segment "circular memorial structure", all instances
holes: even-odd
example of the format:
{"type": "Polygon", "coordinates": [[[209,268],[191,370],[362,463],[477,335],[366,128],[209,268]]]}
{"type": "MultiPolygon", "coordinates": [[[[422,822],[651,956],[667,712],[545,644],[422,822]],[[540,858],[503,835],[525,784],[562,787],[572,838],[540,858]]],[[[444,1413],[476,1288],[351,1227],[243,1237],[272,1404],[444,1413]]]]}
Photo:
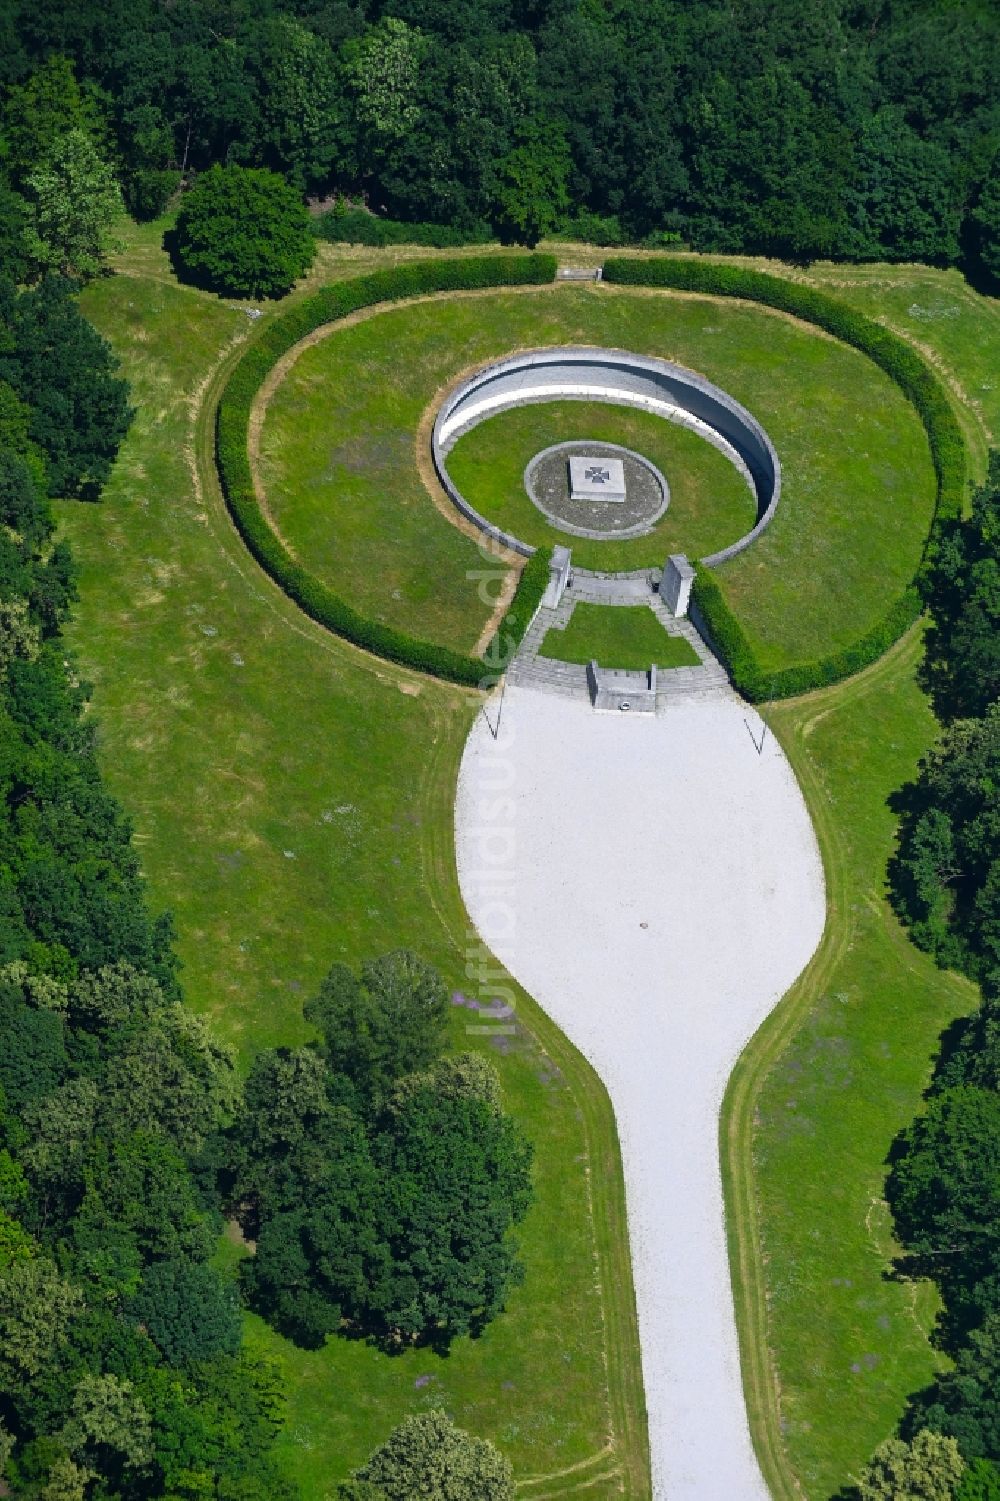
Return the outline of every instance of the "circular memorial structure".
{"type": "Polygon", "coordinates": [[[618,444],[585,440],[558,443],[544,449],[530,460],[524,471],[524,487],[531,501],[545,517],[564,532],[586,538],[624,540],[649,533],[669,505],[669,488],[662,472],[645,457],[618,444]]]}
{"type": "MultiPolygon", "coordinates": [[[[568,400],[596,401],[637,408],[692,429],[724,454],[744,477],[756,497],[757,517],[754,527],[730,546],[701,560],[709,566],[722,562],[747,548],[771,521],[780,497],[781,474],[778,456],[764,428],[743,405],[698,374],[667,361],[614,349],[577,346],[528,351],[487,365],[464,380],[445,397],[437,414],[431,438],[434,465],[442,486],[458,509],[487,535],[527,557],[536,549],[484,518],[454,482],[448,471],[447,457],[458,439],[490,416],[526,404],[568,400]]],[[[578,522],[558,502],[553,510],[531,490],[528,477],[549,453],[545,451],[530,462],[524,478],[531,498],[555,525],[572,535],[616,537],[640,535],[654,523],[655,515],[635,520],[635,531],[603,526],[608,517],[606,503],[595,528],[585,513],[589,502],[581,494],[575,503],[578,522]]],[[[669,494],[664,478],[655,471],[663,484],[664,510],[669,494]]],[[[612,449],[614,445],[590,445],[597,457],[596,448],[612,449]]],[[[582,457],[587,445],[573,444],[582,457]]],[[[632,458],[652,469],[638,454],[632,458]]]]}

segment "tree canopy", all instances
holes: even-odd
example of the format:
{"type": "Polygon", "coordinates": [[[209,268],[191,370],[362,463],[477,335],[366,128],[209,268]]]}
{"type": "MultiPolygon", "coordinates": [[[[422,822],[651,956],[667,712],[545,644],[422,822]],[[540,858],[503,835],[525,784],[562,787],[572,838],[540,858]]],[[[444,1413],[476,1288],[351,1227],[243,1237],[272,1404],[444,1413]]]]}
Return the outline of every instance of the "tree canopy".
{"type": "Polygon", "coordinates": [[[879,1446],[859,1479],[858,1491],[862,1501],[954,1501],[955,1492],[964,1471],[964,1465],[954,1440],[927,1430],[918,1431],[911,1444],[899,1439],[889,1439],[879,1446]]]}
{"type": "Polygon", "coordinates": [[[17,294],[10,283],[0,283],[0,381],[6,382],[29,409],[28,434],[44,457],[49,489],[55,496],[94,498],[104,484],[131,419],[127,384],[117,375],[117,365],[106,342],[80,313],[74,294],[74,284],[60,276],[48,276],[35,288],[17,294]]]}
{"type": "Polygon", "coordinates": [[[970,518],[953,523],[944,535],[926,585],[927,602],[932,614],[932,626],[928,633],[922,675],[931,694],[937,714],[944,720],[983,715],[1000,696],[1000,453],[992,453],[986,483],[974,493],[970,518]]]}
{"type": "Polygon", "coordinates": [[[242,1270],[249,1301],[285,1334],[312,1347],[341,1328],[362,1330],[391,1345],[422,1340],[445,1345],[458,1334],[478,1333],[499,1313],[523,1273],[510,1234],[531,1201],[530,1148],[516,1124],[504,1113],[495,1068],[477,1055],[444,1056],[446,991],[438,972],[414,954],[400,949],[363,964],[359,974],[336,964],[304,1011],[322,1035],[314,1047],[261,1053],[247,1079],[244,1110],[228,1133],[230,1193],[257,1248],[242,1270]]]}
{"type": "Polygon", "coordinates": [[[316,996],[307,1001],[303,1012],[321,1033],[320,1049],[332,1072],[346,1076],[368,1103],[381,1101],[398,1078],[424,1069],[441,1053],[446,1033],[447,991],[438,973],[412,952],[399,950],[365,963],[357,977],[344,965],[334,965],[325,977],[316,996]]]}
{"type": "MultiPolygon", "coordinates": [[[[116,374],[107,347],[80,315],[70,282],[49,278],[27,292],[0,286],[0,1046],[0,1470],[4,1493],[33,1501],[164,1498],[292,1501],[271,1454],[281,1415],[280,1386],[272,1369],[241,1351],[237,1281],[213,1267],[223,1205],[205,1159],[236,1113],[239,1092],[232,1057],[181,1003],[168,917],[151,915],[128,821],[103,784],[94,753],[96,735],[60,631],[73,595],[73,568],[64,544],[55,543],[47,487],[96,494],[130,418],[126,387],[116,374]]],[[[49,92],[35,91],[40,132],[48,98],[57,117],[65,70],[52,68],[49,92]]],[[[34,122],[24,106],[23,139],[34,122]]]]}
{"type": "Polygon", "coordinates": [[[940,963],[980,977],[1000,966],[1000,817],[996,794],[1000,769],[1000,704],[995,704],[981,719],[957,720],[922,763],[918,780],[900,794],[901,819],[898,852],[889,870],[893,899],[917,944],[933,953],[940,963]]]}
{"type": "Polygon", "coordinates": [[[975,494],[971,517],[954,525],[942,539],[925,583],[932,618],[921,673],[948,728],[920,766],[919,777],[893,799],[901,815],[898,848],[889,868],[891,897],[915,942],[932,953],[939,964],[960,969],[981,984],[980,1006],[945,1029],[924,1107],[892,1145],[886,1191],[898,1238],[907,1252],[897,1270],[935,1279],[943,1302],[935,1338],[953,1364],[909,1401],[901,1426],[903,1437],[882,1445],[865,1474],[862,1497],[908,1493],[918,1446],[937,1441],[935,1464],[945,1455],[939,1441],[948,1441],[967,1465],[960,1481],[924,1478],[918,1491],[974,1501],[1000,1496],[1000,1099],[1000,807],[996,796],[1000,766],[1000,688],[995,657],[1000,530],[997,519],[1000,455],[991,454],[986,485],[975,494]]]}
{"type": "Polygon", "coordinates": [[[132,210],[148,217],[160,211],[179,180],[218,167],[271,169],[316,198],[342,197],[402,220],[533,238],[541,233],[573,234],[581,223],[604,244],[678,233],[698,250],[961,263],[983,279],[998,277],[997,150],[1000,89],[1000,19],[991,5],[862,5],[826,0],[807,8],[788,0],[762,6],[676,0],[451,0],[345,0],[322,6],[302,0],[234,0],[222,9],[184,0],[45,6],[10,0],[0,164],[16,194],[57,138],[80,129],[117,172],[132,210]]]}
{"type": "MultiPolygon", "coordinates": [[[[417,1495],[431,1501],[513,1501],[514,1489],[510,1464],[494,1446],[459,1429],[443,1411],[437,1410],[406,1419],[356,1473],[356,1479],[374,1488],[373,1495],[389,1501],[412,1501],[417,1495]]],[[[359,1499],[367,1494],[354,1490],[354,1496],[359,1499]]]]}
{"type": "Polygon", "coordinates": [[[177,262],[184,273],[220,292],[247,297],[268,297],[283,294],[311,266],[316,244],[309,228],[307,212],[298,193],[279,175],[267,169],[216,166],[202,176],[184,199],[174,235],[177,262]]]}

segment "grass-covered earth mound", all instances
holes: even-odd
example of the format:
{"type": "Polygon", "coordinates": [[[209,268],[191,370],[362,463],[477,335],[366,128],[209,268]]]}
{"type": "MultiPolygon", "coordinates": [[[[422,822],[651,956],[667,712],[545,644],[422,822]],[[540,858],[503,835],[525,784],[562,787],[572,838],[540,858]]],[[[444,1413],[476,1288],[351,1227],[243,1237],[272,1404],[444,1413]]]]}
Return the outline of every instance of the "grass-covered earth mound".
{"type": "MultiPolygon", "coordinates": [[[[435,299],[369,314],[304,348],[270,398],[259,435],[259,474],[272,522],[295,555],[357,610],[456,649],[470,650],[491,613],[477,586],[484,563],[477,545],[433,505],[421,474],[428,471],[429,417],[441,392],[463,371],[522,348],[583,342],[663,357],[697,370],[745,404],[768,431],[783,463],[782,499],[772,526],[747,552],[718,571],[719,584],[763,662],[778,668],[852,644],[880,619],[916,571],[933,511],[935,479],[919,417],[893,382],[861,353],[761,306],[597,286],[435,299]]],[[[621,424],[633,414],[608,408],[618,437],[659,464],[677,494],[662,522],[668,527],[684,516],[678,460],[652,450],[649,439],[626,441],[621,424]]],[[[688,508],[691,539],[723,547],[732,535],[716,535],[712,511],[696,502],[692,485],[688,508]]],[[[706,443],[698,465],[719,466],[727,485],[740,478],[706,443]]],[[[677,443],[677,433],[666,423],[655,423],[661,442],[677,443]]],[[[612,551],[627,544],[606,544],[608,569],[622,566],[612,551]]],[[[533,424],[542,408],[509,417],[533,424]]],[[[538,528],[545,523],[521,492],[538,528]]]]}

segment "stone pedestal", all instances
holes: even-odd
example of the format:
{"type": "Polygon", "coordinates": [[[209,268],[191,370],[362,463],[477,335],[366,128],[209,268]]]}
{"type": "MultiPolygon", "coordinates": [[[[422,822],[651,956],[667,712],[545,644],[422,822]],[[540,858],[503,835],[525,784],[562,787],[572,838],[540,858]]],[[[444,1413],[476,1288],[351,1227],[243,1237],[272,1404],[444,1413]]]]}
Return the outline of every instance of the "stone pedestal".
{"type": "Polygon", "coordinates": [[[555,609],[559,604],[569,581],[571,570],[571,550],[558,544],[553,548],[551,557],[549,581],[542,599],[542,606],[549,609],[555,609]]]}
{"type": "Polygon", "coordinates": [[[664,566],[659,590],[661,598],[676,619],[686,617],[693,582],[695,577],[695,570],[685,555],[671,555],[664,566]]]}
{"type": "Polygon", "coordinates": [[[593,709],[604,712],[656,714],[657,667],[653,664],[647,672],[602,668],[593,659],[587,666],[588,685],[593,709]]]}
{"type": "Polygon", "coordinates": [[[626,496],[624,467],[621,459],[605,455],[601,456],[574,456],[569,459],[570,500],[579,501],[624,503],[626,496]]]}

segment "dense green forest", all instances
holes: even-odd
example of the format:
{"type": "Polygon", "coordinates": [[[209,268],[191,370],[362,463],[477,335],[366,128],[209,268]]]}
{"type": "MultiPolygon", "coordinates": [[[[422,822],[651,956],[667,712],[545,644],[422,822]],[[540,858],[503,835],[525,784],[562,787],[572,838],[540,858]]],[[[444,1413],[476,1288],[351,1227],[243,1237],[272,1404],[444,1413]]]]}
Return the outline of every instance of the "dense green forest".
{"type": "MultiPolygon", "coordinates": [[[[390,219],[449,227],[452,234],[530,240],[551,231],[606,243],[683,241],[700,250],[964,264],[974,274],[1000,275],[1000,15],[983,0],[729,0],[273,0],[5,0],[0,7],[0,85],[3,89],[0,204],[0,251],[25,228],[37,258],[61,183],[88,172],[92,201],[122,188],[129,209],[141,218],[158,214],[180,182],[216,164],[271,168],[316,202],[363,205],[390,219]],[[83,135],[67,153],[67,131],[83,135]]],[[[341,229],[326,219],[326,234],[364,235],[353,213],[341,229]]]]}

